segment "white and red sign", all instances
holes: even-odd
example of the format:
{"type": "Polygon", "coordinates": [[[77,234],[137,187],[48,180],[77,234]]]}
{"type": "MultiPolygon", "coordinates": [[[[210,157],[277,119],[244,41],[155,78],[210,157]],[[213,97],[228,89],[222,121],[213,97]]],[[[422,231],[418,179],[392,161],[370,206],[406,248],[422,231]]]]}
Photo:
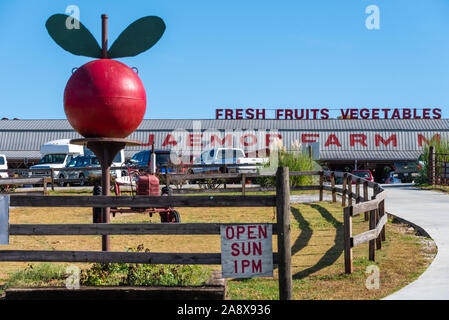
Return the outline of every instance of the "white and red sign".
{"type": "Polygon", "coordinates": [[[232,225],[221,225],[220,229],[221,237],[221,252],[222,278],[241,278],[264,277],[273,277],[273,271],[272,233],[272,224],[234,224],[232,225]]]}

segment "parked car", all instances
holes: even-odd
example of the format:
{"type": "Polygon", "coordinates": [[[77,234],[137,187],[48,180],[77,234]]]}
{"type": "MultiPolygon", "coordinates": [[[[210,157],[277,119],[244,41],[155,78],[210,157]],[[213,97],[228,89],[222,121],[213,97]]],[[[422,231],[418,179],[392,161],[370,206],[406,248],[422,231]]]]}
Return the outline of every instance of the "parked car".
{"type": "MultiPolygon", "coordinates": [[[[79,179],[79,185],[84,186],[89,175],[101,175],[100,162],[99,161],[96,156],[87,155],[89,156],[78,156],[71,160],[66,166],[66,168],[78,168],[79,170],[64,171],[60,171],[58,178],[61,179],[79,179]],[[100,170],[82,170],[85,168],[91,168],[93,167],[98,167],[100,170]]],[[[62,180],[58,183],[62,186],[66,183],[62,180]]]]}
{"type": "MultiPolygon", "coordinates": [[[[79,145],[70,144],[70,139],[60,139],[58,140],[53,140],[41,145],[40,150],[42,157],[39,162],[35,165],[30,167],[30,169],[49,169],[48,172],[44,171],[32,171],[28,172],[28,177],[37,177],[46,176],[50,173],[50,169],[56,169],[65,167],[76,157],[84,154],[83,146],[79,145]]],[[[59,177],[60,173],[58,170],[53,170],[54,178],[59,177]]]]}
{"type": "MultiPolygon", "coordinates": [[[[166,171],[165,167],[169,167],[175,165],[170,161],[171,151],[169,150],[155,150],[156,158],[156,170],[164,174],[166,171]]],[[[129,160],[128,159],[128,164],[135,167],[151,166],[151,150],[145,150],[137,153],[129,160]]],[[[169,173],[175,171],[171,168],[166,169],[169,173]]]]}
{"type": "MultiPolygon", "coordinates": [[[[8,169],[7,160],[5,155],[1,154],[0,155],[0,169],[4,170],[8,169]]],[[[8,178],[8,172],[0,172],[0,178],[8,178]]]]}
{"type": "Polygon", "coordinates": [[[391,184],[402,183],[401,179],[398,178],[399,175],[393,171],[389,172],[388,176],[385,181],[384,183],[387,184],[391,184]]]}
{"type": "Polygon", "coordinates": [[[220,166],[214,167],[209,165],[221,164],[220,165],[226,164],[226,172],[251,173],[256,173],[258,169],[262,167],[269,160],[266,158],[252,158],[246,157],[243,149],[235,148],[215,148],[204,151],[199,157],[194,158],[193,165],[208,165],[201,168],[197,166],[192,168],[192,173],[199,173],[215,171],[222,171],[225,169],[220,166]]]}
{"type": "Polygon", "coordinates": [[[418,168],[419,164],[418,162],[410,161],[408,162],[395,162],[393,168],[394,171],[397,176],[401,181],[402,182],[406,183],[410,183],[419,176],[419,171],[420,169],[418,168]]]}
{"type": "MultiPolygon", "coordinates": [[[[352,174],[359,177],[369,181],[374,182],[374,178],[370,170],[356,170],[352,171],[352,174]]],[[[355,184],[355,181],[352,181],[353,184],[355,184]]]]}

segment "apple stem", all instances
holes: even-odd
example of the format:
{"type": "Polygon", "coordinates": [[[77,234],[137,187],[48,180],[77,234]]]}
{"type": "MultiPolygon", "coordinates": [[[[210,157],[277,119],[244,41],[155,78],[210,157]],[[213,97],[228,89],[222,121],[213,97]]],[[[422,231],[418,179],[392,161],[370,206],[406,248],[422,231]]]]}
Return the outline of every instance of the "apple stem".
{"type": "Polygon", "coordinates": [[[102,59],[107,59],[108,57],[107,50],[108,44],[107,25],[107,21],[108,17],[106,14],[102,14],[101,16],[102,22],[102,59]]]}

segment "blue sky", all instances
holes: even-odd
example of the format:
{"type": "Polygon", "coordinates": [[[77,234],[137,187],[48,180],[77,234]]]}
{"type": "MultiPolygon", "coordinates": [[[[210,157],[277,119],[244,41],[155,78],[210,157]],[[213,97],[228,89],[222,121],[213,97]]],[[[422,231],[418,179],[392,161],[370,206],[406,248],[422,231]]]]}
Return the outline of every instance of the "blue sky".
{"type": "Polygon", "coordinates": [[[160,41],[150,50],[136,57],[119,59],[131,67],[136,66],[146,89],[148,102],[145,118],[214,118],[216,108],[230,107],[287,108],[416,107],[439,107],[443,109],[443,118],[449,118],[449,0],[414,1],[396,0],[351,0],[345,1],[323,0],[304,1],[294,0],[267,1],[261,0],[206,0],[86,1],[82,0],[62,1],[12,1],[0,0],[0,36],[1,40],[0,61],[0,117],[27,119],[64,119],[63,92],[72,69],[92,60],[67,53],[55,44],[45,29],[45,21],[52,14],[65,12],[67,6],[76,5],[80,8],[80,21],[100,40],[102,12],[109,15],[109,45],[132,22],[143,16],[156,15],[164,19],[167,29],[160,41]],[[368,30],[365,26],[367,5],[377,5],[380,10],[380,30],[368,30]]]}

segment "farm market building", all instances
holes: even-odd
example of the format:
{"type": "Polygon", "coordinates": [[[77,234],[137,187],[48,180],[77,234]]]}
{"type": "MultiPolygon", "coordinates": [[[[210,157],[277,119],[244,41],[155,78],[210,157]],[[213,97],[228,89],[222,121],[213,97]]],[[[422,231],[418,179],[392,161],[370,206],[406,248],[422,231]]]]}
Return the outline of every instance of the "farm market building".
{"type": "MultiPolygon", "coordinates": [[[[172,149],[180,153],[190,149],[197,156],[202,150],[212,147],[238,147],[253,155],[268,149],[279,137],[286,149],[291,149],[294,144],[312,145],[314,157],[330,169],[352,169],[357,161],[358,168],[375,168],[381,172],[385,166],[393,166],[395,162],[416,161],[422,152],[423,147],[433,139],[449,139],[449,119],[337,119],[315,120],[194,120],[158,119],[156,120],[144,120],[136,131],[128,138],[142,141],[144,145],[137,147],[126,147],[125,154],[128,159],[138,151],[151,148],[153,141],[157,149],[172,149]]],[[[67,120],[0,120],[0,154],[5,154],[11,168],[29,166],[40,159],[39,147],[50,140],[68,138],[82,138],[72,128],[67,120]]]]}

